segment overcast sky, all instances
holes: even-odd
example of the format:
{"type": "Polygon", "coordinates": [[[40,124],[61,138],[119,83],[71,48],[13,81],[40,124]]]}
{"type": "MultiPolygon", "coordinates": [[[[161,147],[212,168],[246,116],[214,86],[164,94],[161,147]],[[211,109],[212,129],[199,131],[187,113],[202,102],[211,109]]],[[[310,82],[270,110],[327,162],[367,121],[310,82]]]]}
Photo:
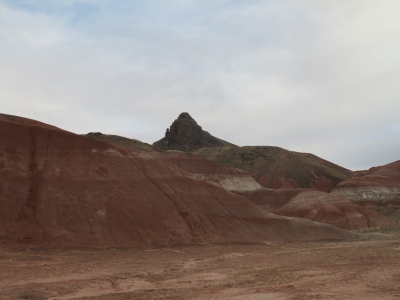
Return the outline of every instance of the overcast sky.
{"type": "Polygon", "coordinates": [[[350,169],[365,169],[400,159],[400,0],[292,0],[261,1],[251,0],[153,0],[134,1],[80,0],[0,0],[0,112],[38,120],[77,133],[96,131],[129,137],[152,143],[162,137],[166,129],[182,111],[186,111],[206,130],[215,136],[239,145],[272,145],[295,151],[309,152],[350,169]]]}

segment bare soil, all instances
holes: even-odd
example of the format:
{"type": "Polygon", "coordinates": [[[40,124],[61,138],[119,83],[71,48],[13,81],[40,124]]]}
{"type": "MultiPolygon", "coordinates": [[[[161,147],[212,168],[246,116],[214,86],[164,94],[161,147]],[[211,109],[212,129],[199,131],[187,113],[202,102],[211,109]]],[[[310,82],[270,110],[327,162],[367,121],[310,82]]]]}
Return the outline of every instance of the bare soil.
{"type": "Polygon", "coordinates": [[[20,249],[0,248],[0,299],[177,299],[373,299],[400,299],[400,238],[394,234],[390,239],[353,242],[313,242],[275,243],[252,245],[221,245],[191,246],[145,249],[110,249],[76,248],[48,249],[44,248],[20,249]]]}

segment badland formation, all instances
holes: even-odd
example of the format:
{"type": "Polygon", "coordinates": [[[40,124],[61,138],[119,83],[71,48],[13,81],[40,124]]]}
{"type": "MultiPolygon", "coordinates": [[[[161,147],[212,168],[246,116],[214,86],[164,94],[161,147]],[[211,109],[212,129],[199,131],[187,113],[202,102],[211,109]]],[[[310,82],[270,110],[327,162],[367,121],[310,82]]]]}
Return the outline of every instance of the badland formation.
{"type": "Polygon", "coordinates": [[[398,292],[398,249],[393,239],[399,231],[400,207],[400,161],[362,171],[354,172],[311,154],[295,152],[272,146],[252,146],[240,147],[213,136],[202,128],[188,113],[182,113],[152,146],[130,138],[96,132],[79,135],[30,119],[0,114],[0,259],[4,269],[0,281],[0,298],[12,299],[307,299],[314,297],[321,299],[363,298],[366,293],[373,299],[389,299],[398,292]],[[388,273],[383,275],[383,265],[388,273]]]}
{"type": "Polygon", "coordinates": [[[0,151],[1,191],[0,241],[4,244],[13,244],[87,246],[139,246],[244,242],[262,242],[276,240],[357,239],[361,236],[347,230],[373,227],[392,226],[399,222],[390,215],[396,215],[400,200],[400,162],[355,173],[311,154],[293,152],[276,147],[264,146],[239,147],[215,137],[203,130],[188,113],[182,113],[167,130],[163,138],[151,145],[127,138],[91,132],[85,136],[74,134],[40,122],[8,115],[0,115],[1,146],[0,151]],[[394,207],[381,214],[375,207],[394,207]]]}

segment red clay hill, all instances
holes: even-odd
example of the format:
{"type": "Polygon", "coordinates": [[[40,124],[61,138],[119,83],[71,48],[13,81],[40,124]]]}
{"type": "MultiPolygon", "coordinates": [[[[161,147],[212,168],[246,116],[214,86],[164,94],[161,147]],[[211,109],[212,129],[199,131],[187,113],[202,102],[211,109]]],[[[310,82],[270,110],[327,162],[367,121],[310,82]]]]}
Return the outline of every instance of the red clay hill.
{"type": "Polygon", "coordinates": [[[373,227],[382,227],[399,225],[397,221],[365,207],[355,204],[349,200],[342,198],[323,192],[306,189],[280,189],[276,190],[270,189],[260,189],[251,191],[241,191],[240,194],[244,195],[265,210],[274,214],[292,217],[304,218],[319,222],[330,224],[340,228],[349,230],[373,227]]]}
{"type": "Polygon", "coordinates": [[[0,174],[1,178],[0,195],[0,243],[9,245],[19,243],[32,245],[73,246],[141,246],[179,244],[196,244],[242,242],[263,242],[269,240],[351,239],[358,236],[332,226],[307,220],[272,215],[259,209],[256,204],[242,196],[231,193],[218,186],[199,180],[178,166],[146,153],[112,145],[106,142],[74,134],[39,122],[12,116],[0,115],[0,174]]]}
{"type": "Polygon", "coordinates": [[[369,206],[396,206],[400,207],[400,160],[378,167],[374,167],[366,171],[362,171],[354,172],[353,176],[337,185],[330,193],[333,195],[348,199],[358,204],[369,206]]]}

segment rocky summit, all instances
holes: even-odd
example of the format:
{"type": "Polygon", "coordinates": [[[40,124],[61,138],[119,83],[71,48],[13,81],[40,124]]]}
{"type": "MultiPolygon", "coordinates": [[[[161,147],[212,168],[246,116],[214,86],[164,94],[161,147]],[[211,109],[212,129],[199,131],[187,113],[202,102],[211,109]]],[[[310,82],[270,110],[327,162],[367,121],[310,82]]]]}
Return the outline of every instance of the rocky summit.
{"type": "Polygon", "coordinates": [[[164,137],[153,144],[153,146],[166,150],[176,150],[190,152],[200,148],[207,147],[236,146],[235,145],[215,137],[206,131],[203,130],[191,116],[186,112],[182,112],[166,131],[164,137]]]}

